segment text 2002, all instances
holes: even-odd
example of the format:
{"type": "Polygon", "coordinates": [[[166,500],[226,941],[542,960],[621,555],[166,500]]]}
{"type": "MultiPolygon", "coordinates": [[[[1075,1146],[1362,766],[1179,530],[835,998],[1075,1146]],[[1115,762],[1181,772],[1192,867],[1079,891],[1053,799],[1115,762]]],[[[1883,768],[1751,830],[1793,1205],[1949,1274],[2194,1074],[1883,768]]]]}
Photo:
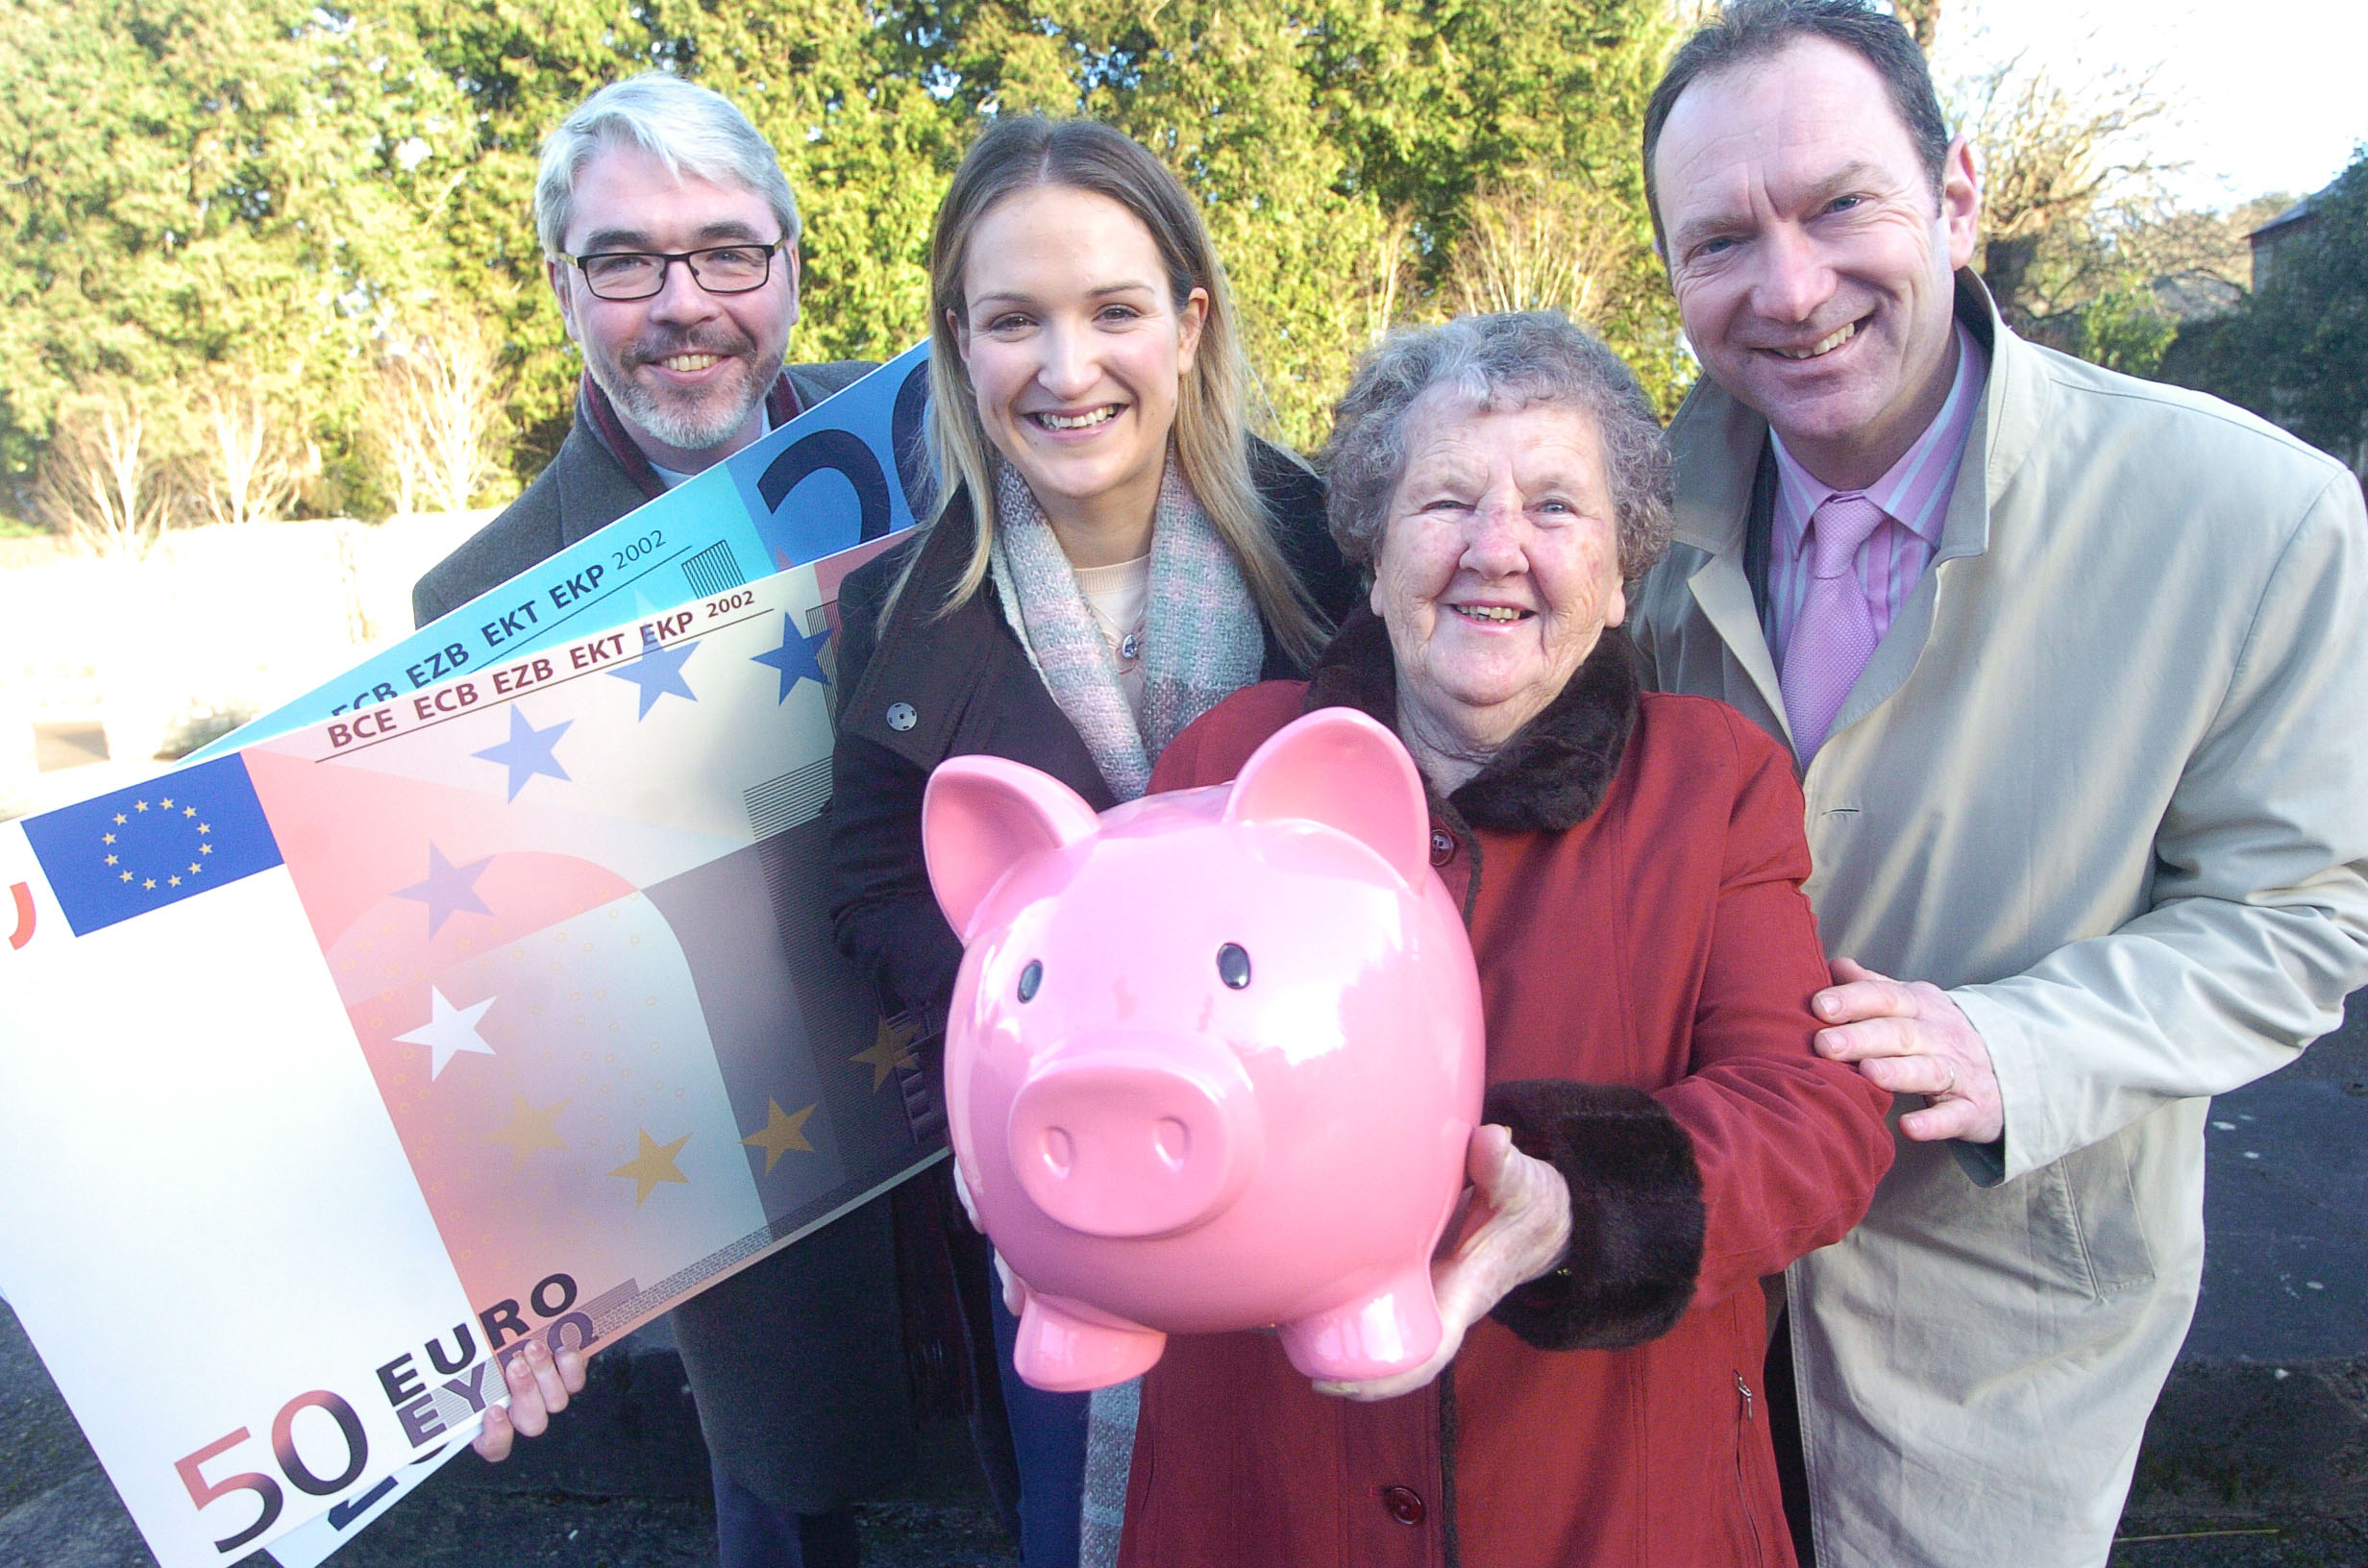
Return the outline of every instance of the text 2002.
{"type": "Polygon", "coordinates": [[[662,530],[655,530],[613,551],[614,565],[621,569],[628,563],[654,553],[663,544],[662,530]]]}

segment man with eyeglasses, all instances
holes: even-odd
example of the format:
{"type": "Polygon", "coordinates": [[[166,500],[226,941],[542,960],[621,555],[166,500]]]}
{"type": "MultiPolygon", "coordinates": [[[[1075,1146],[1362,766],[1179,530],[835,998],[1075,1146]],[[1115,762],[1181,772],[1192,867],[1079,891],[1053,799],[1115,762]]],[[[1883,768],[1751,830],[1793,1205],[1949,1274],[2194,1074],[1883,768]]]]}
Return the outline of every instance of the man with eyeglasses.
{"type": "Polygon", "coordinates": [[[568,335],[585,358],[574,422],[557,456],[510,506],[418,582],[414,613],[423,625],[580,540],[749,444],[874,367],[862,361],[783,367],[788,334],[799,313],[799,210],[772,147],[732,104],[711,90],[661,72],[604,86],[576,110],[544,143],[534,212],[547,271],[568,335]]]}
{"type": "MultiPolygon", "coordinates": [[[[590,96],[544,143],[534,206],[538,233],[566,331],[585,358],[573,425],[557,456],[521,497],[414,586],[414,614],[424,625],[746,447],[873,367],[861,362],[783,367],[788,332],[798,316],[798,209],[773,148],[728,100],[678,78],[655,72],[608,86],[590,96]]],[[[852,1568],[861,1558],[851,1501],[895,1482],[915,1464],[889,1202],[880,1198],[683,1304],[671,1316],[709,1451],[723,1568],[852,1568]]],[[[477,1448],[488,1460],[507,1458],[514,1434],[535,1436],[584,1384],[582,1359],[571,1349],[553,1360],[537,1343],[509,1366],[510,1410],[490,1408],[477,1448]]]]}

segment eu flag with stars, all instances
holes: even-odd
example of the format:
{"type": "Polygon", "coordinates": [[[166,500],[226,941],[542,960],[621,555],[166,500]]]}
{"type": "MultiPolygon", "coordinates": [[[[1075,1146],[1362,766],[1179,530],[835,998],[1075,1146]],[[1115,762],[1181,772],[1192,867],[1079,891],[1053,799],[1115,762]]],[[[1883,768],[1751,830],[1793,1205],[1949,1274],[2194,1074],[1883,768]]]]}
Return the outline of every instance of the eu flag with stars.
{"type": "Polygon", "coordinates": [[[21,825],[68,922],[79,937],[282,864],[282,855],[241,757],[234,754],[160,776],[145,783],[29,819],[21,825]]]}

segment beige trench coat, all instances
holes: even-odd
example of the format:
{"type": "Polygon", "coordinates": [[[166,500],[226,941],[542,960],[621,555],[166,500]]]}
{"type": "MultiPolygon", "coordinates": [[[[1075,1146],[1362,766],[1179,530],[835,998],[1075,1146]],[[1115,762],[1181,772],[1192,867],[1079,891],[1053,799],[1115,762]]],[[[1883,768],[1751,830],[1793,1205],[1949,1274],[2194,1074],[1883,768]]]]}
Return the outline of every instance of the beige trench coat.
{"type": "MultiPolygon", "coordinates": [[[[1828,952],[1947,988],[1987,1043],[2004,1091],[2004,1146],[1907,1144],[1860,1229],[1787,1275],[1820,1568],[2091,1567],[2105,1562],[2145,1422],[2189,1323],[2201,1278],[2205,1098],[2272,1071],[2338,1022],[2345,992],[2368,982],[2368,519],[2348,471],[2251,416],[2202,396],[2117,376],[2014,338],[1970,274],[1959,277],[1959,314],[1995,349],[1936,556],[1858,681],[1804,779],[1814,902],[1828,952]]],[[[1672,423],[1680,487],[1674,547],[1635,598],[1634,629],[1660,688],[1719,697],[1788,740],[1784,704],[1744,567],[1745,525],[1765,423],[1706,381],[1672,423]]]]}

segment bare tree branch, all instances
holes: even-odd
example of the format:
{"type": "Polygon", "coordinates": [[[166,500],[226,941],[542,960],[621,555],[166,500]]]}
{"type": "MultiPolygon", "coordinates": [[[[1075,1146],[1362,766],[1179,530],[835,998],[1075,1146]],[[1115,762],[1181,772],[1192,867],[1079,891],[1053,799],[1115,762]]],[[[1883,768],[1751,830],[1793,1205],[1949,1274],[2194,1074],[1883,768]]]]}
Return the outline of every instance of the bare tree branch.
{"type": "Polygon", "coordinates": [[[205,502],[209,513],[218,525],[268,521],[283,517],[321,469],[317,447],[298,451],[275,429],[273,415],[260,390],[248,381],[214,387],[203,400],[206,466],[205,502]]]}
{"type": "Polygon", "coordinates": [[[1459,310],[1476,312],[1555,309],[1584,323],[1600,323],[1630,276],[1639,239],[1622,207],[1584,184],[1539,171],[1527,171],[1483,188],[1468,201],[1467,230],[1459,239],[1448,280],[1448,292],[1459,310]]]}
{"type": "Polygon", "coordinates": [[[382,367],[372,434],[397,496],[397,511],[465,511],[482,485],[496,475],[495,449],[506,389],[501,379],[492,337],[474,317],[450,313],[393,348],[382,367]]]}
{"type": "Polygon", "coordinates": [[[138,559],[168,525],[172,501],[157,453],[149,416],[131,388],[112,387],[86,397],[62,414],[41,463],[38,483],[40,503],[53,525],[85,546],[112,558],[138,559]]]}
{"type": "Polygon", "coordinates": [[[2169,105],[2152,89],[2153,73],[2113,70],[2076,87],[2019,54],[1959,87],[1956,118],[1982,162],[1984,273],[2003,313],[2019,325],[2033,318],[2025,296],[2044,252],[2076,242],[2109,204],[2156,200],[2161,177],[2175,167],[2153,159],[2134,133],[2166,113],[2169,105]]]}
{"type": "Polygon", "coordinates": [[[1929,57],[1935,47],[1943,0],[1892,0],[1892,12],[1912,35],[1929,57]]]}

